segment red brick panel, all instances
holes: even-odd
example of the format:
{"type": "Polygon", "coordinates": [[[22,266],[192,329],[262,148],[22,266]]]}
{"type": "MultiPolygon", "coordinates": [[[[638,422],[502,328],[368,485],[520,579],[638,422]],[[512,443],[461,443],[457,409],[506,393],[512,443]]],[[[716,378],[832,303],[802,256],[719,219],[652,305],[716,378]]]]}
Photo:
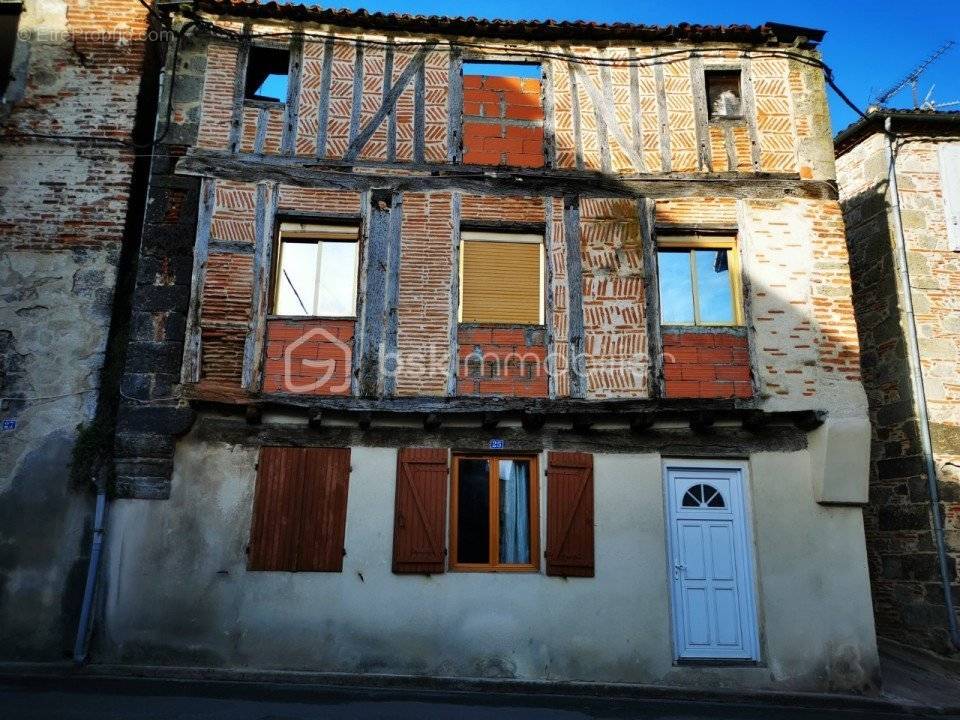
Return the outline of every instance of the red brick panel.
{"type": "Polygon", "coordinates": [[[207,54],[207,65],[201,110],[201,116],[197,143],[198,147],[217,149],[226,149],[229,142],[230,126],[234,93],[235,78],[237,70],[237,50],[235,46],[229,45],[211,44],[207,54]]]}
{"type": "Polygon", "coordinates": [[[218,240],[236,243],[248,243],[252,247],[254,243],[256,184],[222,180],[218,180],[216,184],[214,213],[211,220],[210,235],[211,240],[218,240]]]}
{"type": "Polygon", "coordinates": [[[853,308],[850,274],[845,237],[845,228],[839,203],[831,201],[810,201],[804,205],[804,213],[813,227],[812,243],[814,271],[810,278],[813,315],[819,330],[819,362],[825,372],[842,374],[847,381],[860,381],[860,362],[859,343],[853,308]]]}
{"type": "Polygon", "coordinates": [[[200,378],[203,382],[234,387],[240,387],[242,380],[242,372],[244,349],[247,332],[247,326],[217,326],[201,327],[201,365],[200,378]]]}
{"type": "Polygon", "coordinates": [[[451,246],[452,224],[452,195],[448,192],[406,193],[403,197],[399,283],[396,389],[397,395],[446,395],[449,375],[451,284],[453,268],[451,246]]]}
{"type": "Polygon", "coordinates": [[[253,256],[245,254],[221,253],[209,255],[201,307],[201,324],[206,324],[222,322],[247,323],[250,318],[252,302],[252,272],[253,256]]]}
{"type": "Polygon", "coordinates": [[[361,209],[359,192],[352,191],[302,187],[289,185],[281,185],[279,192],[279,207],[281,211],[289,210],[312,213],[323,215],[324,213],[353,214],[359,215],[361,209]]]}
{"type": "Polygon", "coordinates": [[[587,396],[594,399],[648,396],[648,359],[643,272],[642,241],[637,202],[630,199],[600,198],[581,198],[580,247],[583,272],[584,364],[587,376],[587,396]]]}
{"type": "Polygon", "coordinates": [[[461,221],[493,220],[508,221],[522,223],[540,223],[545,221],[545,203],[543,197],[527,196],[513,196],[507,197],[491,195],[477,195],[463,194],[461,204],[461,221]]]}
{"type": "Polygon", "coordinates": [[[682,225],[715,224],[723,226],[737,226],[737,202],[735,198],[729,197],[689,197],[657,200],[655,206],[657,224],[678,224],[682,225]]]}
{"type": "Polygon", "coordinates": [[[663,333],[663,366],[665,397],[673,398],[748,398],[753,396],[748,341],[745,335],[726,332],[715,332],[676,331],[663,333]]]}
{"type": "Polygon", "coordinates": [[[351,368],[355,320],[305,319],[272,319],[267,322],[266,355],[264,366],[263,393],[296,393],[322,396],[350,394],[351,368]]]}
{"type": "Polygon", "coordinates": [[[244,346],[248,330],[252,301],[252,255],[228,253],[210,254],[208,259],[200,311],[201,341],[201,381],[237,387],[241,386],[244,346]]]}
{"type": "Polygon", "coordinates": [[[543,141],[544,137],[543,123],[544,115],[541,99],[541,84],[539,80],[508,77],[491,77],[475,75],[464,75],[463,139],[464,147],[463,161],[467,164],[500,165],[523,167],[542,167],[544,163],[543,141]]]}
{"type": "Polygon", "coordinates": [[[479,327],[465,326],[458,329],[458,340],[457,395],[489,395],[523,397],[548,397],[548,374],[546,362],[545,330],[541,327],[499,327],[495,326],[479,327]]]}

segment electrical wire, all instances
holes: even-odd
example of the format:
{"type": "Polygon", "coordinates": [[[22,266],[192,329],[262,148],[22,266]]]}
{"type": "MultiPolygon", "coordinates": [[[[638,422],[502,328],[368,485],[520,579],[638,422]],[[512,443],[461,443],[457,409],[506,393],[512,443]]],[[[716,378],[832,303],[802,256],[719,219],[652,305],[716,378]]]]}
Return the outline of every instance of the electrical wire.
{"type": "MultiPolygon", "coordinates": [[[[775,58],[788,59],[821,70],[829,87],[836,93],[840,100],[862,118],[869,117],[843,91],[835,81],[833,69],[821,59],[788,49],[746,48],[735,45],[716,45],[707,49],[689,48],[666,50],[643,56],[613,58],[534,48],[514,48],[479,42],[444,40],[443,47],[484,52],[485,59],[516,58],[518,53],[526,57],[560,61],[589,66],[619,68],[644,67],[681,62],[692,57],[712,57],[719,53],[734,52],[741,58],[775,58]]],[[[422,40],[400,40],[384,41],[367,38],[312,35],[293,31],[256,33],[242,32],[221,26],[188,9],[185,13],[191,20],[178,31],[173,30],[168,17],[162,15],[145,0],[138,0],[152,16],[176,35],[163,132],[149,143],[137,143],[94,136],[59,136],[50,134],[7,132],[0,139],[24,137],[100,142],[138,149],[155,147],[165,139],[171,127],[173,96],[182,37],[193,27],[198,35],[206,34],[239,43],[249,43],[257,39],[276,40],[298,38],[301,42],[322,43],[335,40],[360,46],[400,49],[436,46],[436,41],[422,40]]],[[[139,158],[145,155],[161,156],[152,153],[134,155],[139,158]]]]}

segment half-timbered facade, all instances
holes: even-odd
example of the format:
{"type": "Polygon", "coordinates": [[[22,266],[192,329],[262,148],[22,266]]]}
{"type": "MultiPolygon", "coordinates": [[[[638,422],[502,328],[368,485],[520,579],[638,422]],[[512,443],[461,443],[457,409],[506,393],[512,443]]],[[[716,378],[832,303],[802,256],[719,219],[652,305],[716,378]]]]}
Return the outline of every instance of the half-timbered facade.
{"type": "Polygon", "coordinates": [[[869,434],[818,45],[823,32],[781,25],[713,27],[526,23],[355,13],[297,6],[204,0],[172,17],[180,41],[171,43],[131,323],[116,448],[116,491],[109,534],[104,654],[137,661],[373,673],[859,690],[875,686],[877,667],[862,525],[869,434]]]}

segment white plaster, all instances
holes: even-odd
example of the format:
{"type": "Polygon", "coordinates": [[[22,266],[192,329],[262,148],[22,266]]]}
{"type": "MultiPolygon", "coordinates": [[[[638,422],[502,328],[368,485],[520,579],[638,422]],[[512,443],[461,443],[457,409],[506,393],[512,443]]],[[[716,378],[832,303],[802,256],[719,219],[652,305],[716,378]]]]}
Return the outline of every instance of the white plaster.
{"type": "Polygon", "coordinates": [[[822,689],[836,663],[833,648],[852,649],[858,661],[845,683],[856,688],[874,680],[876,657],[860,511],[852,508],[824,508],[813,501],[808,452],[754,455],[751,465],[762,636],[763,667],[698,668],[673,666],[661,465],[658,454],[595,455],[596,577],[556,579],[541,574],[449,573],[431,576],[394,575],[391,571],[395,449],[352,448],[343,573],[298,573],[246,572],[244,548],[249,532],[255,476],[255,452],[221,444],[206,444],[187,438],[178,447],[170,501],[119,501],[113,504],[108,537],[106,635],[103,660],[320,671],[503,677],[726,686],[822,689]]]}

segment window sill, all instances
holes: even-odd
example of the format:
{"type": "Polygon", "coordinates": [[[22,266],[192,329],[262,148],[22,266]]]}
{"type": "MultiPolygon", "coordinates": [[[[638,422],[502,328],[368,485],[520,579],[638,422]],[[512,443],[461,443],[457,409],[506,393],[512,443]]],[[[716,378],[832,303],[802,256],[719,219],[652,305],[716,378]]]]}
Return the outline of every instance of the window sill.
{"type": "Polygon", "coordinates": [[[518,573],[539,574],[540,568],[532,565],[516,566],[504,565],[500,566],[478,565],[469,565],[451,564],[448,572],[455,573],[518,573]]]}
{"type": "Polygon", "coordinates": [[[708,119],[708,124],[742,123],[746,121],[746,117],[742,115],[737,116],[722,116],[712,117],[708,119]]]}
{"type": "Polygon", "coordinates": [[[512,323],[490,322],[460,321],[457,326],[462,329],[545,329],[545,323],[512,323]]]}
{"type": "Polygon", "coordinates": [[[277,320],[284,321],[356,321],[358,316],[325,316],[321,315],[317,316],[303,315],[267,315],[267,321],[277,320]]]}
{"type": "Polygon", "coordinates": [[[286,102],[278,100],[273,100],[249,98],[244,98],[243,103],[244,107],[254,107],[270,109],[274,108],[279,109],[284,109],[286,105],[286,102]]]}
{"type": "Polygon", "coordinates": [[[766,667],[763,663],[757,660],[743,659],[706,658],[676,658],[673,664],[676,667],[728,667],[755,668],[766,667]]]}
{"type": "Polygon", "coordinates": [[[663,334],[697,333],[708,334],[718,333],[717,332],[744,336],[748,333],[745,325],[729,324],[707,325],[675,325],[662,324],[660,327],[663,334]]]}

